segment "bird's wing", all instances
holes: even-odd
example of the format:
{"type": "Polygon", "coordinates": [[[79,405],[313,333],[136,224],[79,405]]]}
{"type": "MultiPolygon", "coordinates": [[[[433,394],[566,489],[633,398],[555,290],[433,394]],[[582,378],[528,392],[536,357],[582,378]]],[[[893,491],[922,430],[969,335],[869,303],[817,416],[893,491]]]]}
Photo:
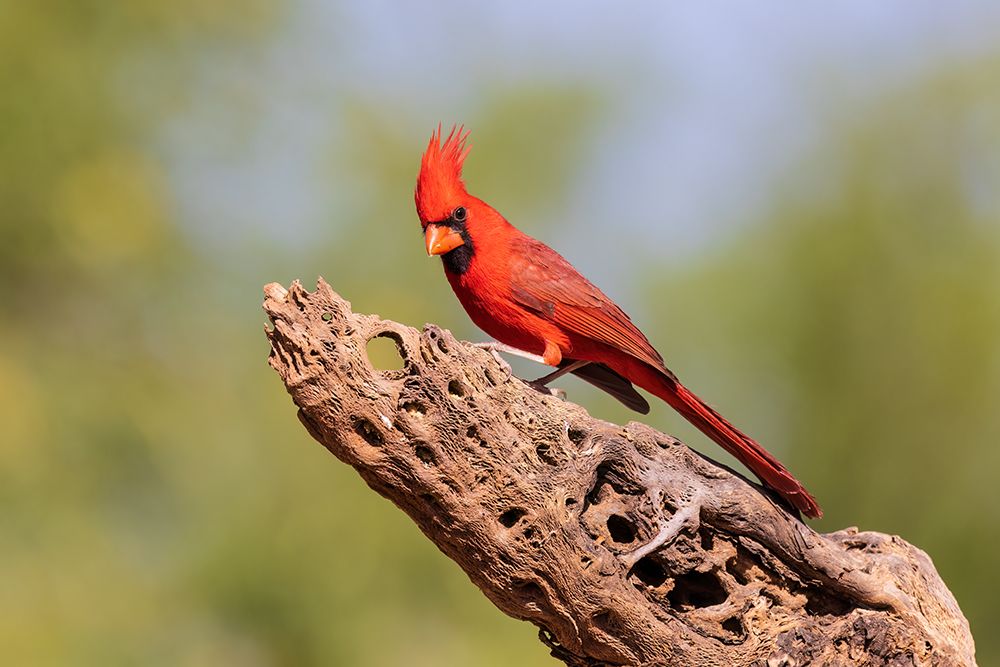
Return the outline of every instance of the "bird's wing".
{"type": "Polygon", "coordinates": [[[513,299],[523,307],[554,323],[566,331],[615,348],[668,374],[662,358],[624,312],[612,300],[586,279],[565,259],[543,243],[528,236],[518,240],[511,256],[511,286],[513,299]]]}
{"type": "MultiPolygon", "coordinates": [[[[642,414],[648,414],[650,410],[649,404],[644,397],[637,392],[631,382],[601,363],[589,363],[570,372],[573,374],[614,397],[627,407],[642,414]]],[[[567,365],[574,362],[567,361],[562,365],[567,365]]]]}

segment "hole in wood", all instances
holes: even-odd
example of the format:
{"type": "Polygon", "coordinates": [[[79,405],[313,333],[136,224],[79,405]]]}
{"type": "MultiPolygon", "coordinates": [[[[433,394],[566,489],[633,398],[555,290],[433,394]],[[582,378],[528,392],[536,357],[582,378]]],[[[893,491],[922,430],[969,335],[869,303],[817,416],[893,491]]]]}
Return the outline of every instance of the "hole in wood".
{"type": "Polygon", "coordinates": [[[608,634],[612,636],[618,635],[621,626],[616,613],[612,610],[604,610],[592,616],[593,624],[608,634]]]}
{"type": "Polygon", "coordinates": [[[432,450],[427,445],[419,444],[415,448],[415,453],[419,460],[429,467],[436,463],[436,458],[432,450]]]}
{"type": "Polygon", "coordinates": [[[407,401],[402,404],[401,408],[411,416],[421,417],[427,414],[427,408],[419,401],[407,401]]]}
{"type": "Polygon", "coordinates": [[[435,521],[441,525],[446,527],[450,526],[452,522],[448,514],[437,497],[429,493],[422,493],[419,497],[431,509],[431,513],[435,521]]]}
{"type": "Polygon", "coordinates": [[[631,572],[634,576],[647,586],[655,588],[664,584],[668,577],[666,570],[660,563],[650,556],[645,556],[634,564],[631,572]]]}
{"type": "Polygon", "coordinates": [[[396,333],[384,332],[376,335],[368,341],[366,349],[367,355],[372,368],[381,371],[391,371],[403,369],[405,362],[404,353],[396,333]]]}
{"type": "Polygon", "coordinates": [[[702,526],[699,530],[700,543],[701,547],[704,551],[711,551],[714,546],[714,540],[710,531],[706,528],[702,526]]]}
{"type": "Polygon", "coordinates": [[[449,395],[453,398],[461,398],[465,396],[466,392],[464,386],[461,381],[457,379],[454,379],[449,382],[448,389],[449,395]]]}
{"type": "Polygon", "coordinates": [[[559,648],[561,645],[558,640],[552,632],[543,626],[540,626],[540,632],[539,632],[541,641],[546,644],[550,648],[559,648]]]}
{"type": "Polygon", "coordinates": [[[573,444],[579,446],[584,440],[587,436],[587,432],[585,430],[573,427],[568,430],[568,437],[573,444]]]}
{"type": "Polygon", "coordinates": [[[501,514],[498,520],[503,525],[508,528],[513,527],[526,513],[525,509],[517,508],[512,508],[501,514]]]}
{"type": "Polygon", "coordinates": [[[765,570],[763,565],[758,558],[748,551],[738,546],[736,555],[728,559],[725,564],[726,571],[741,585],[746,585],[753,581],[768,580],[773,581],[773,577],[765,570]]]}
{"type": "MultiPolygon", "coordinates": [[[[612,462],[604,461],[597,468],[593,485],[587,495],[587,500],[590,504],[595,505],[604,502],[614,494],[633,496],[639,495],[644,492],[643,488],[631,478],[627,472],[623,473],[616,470],[612,462]]],[[[665,501],[663,506],[668,507],[665,501]]]]}
{"type": "Polygon", "coordinates": [[[541,545],[541,534],[539,530],[533,526],[529,525],[524,529],[522,534],[530,547],[535,548],[539,548],[541,545]]]}
{"type": "Polygon", "coordinates": [[[723,621],[721,625],[723,630],[729,633],[735,637],[740,638],[744,636],[744,629],[741,621],[738,617],[734,616],[723,621]]]}
{"type": "Polygon", "coordinates": [[[854,607],[850,603],[840,598],[812,589],[807,589],[805,592],[807,597],[806,610],[809,615],[825,615],[842,616],[854,610],[854,607]]]}
{"type": "Polygon", "coordinates": [[[363,418],[359,418],[355,423],[355,431],[370,445],[378,447],[382,446],[384,442],[382,435],[372,422],[363,418]]]}
{"type": "Polygon", "coordinates": [[[546,601],[546,596],[544,591],[540,585],[532,581],[522,581],[514,582],[514,586],[523,602],[532,605],[541,610],[546,601]]]}
{"type": "Polygon", "coordinates": [[[447,354],[449,350],[448,346],[444,339],[441,331],[436,327],[430,327],[425,329],[426,335],[432,346],[437,348],[442,353],[447,354]]]}
{"type": "Polygon", "coordinates": [[[720,604],[726,600],[728,596],[716,574],[691,571],[674,578],[674,587],[668,594],[668,598],[673,606],[679,608],[701,608],[713,606],[720,604]]]}
{"type": "Polygon", "coordinates": [[[607,518],[607,527],[611,538],[615,543],[626,544],[633,542],[636,537],[636,532],[631,522],[626,518],[620,515],[612,514],[607,518]]]}
{"type": "Polygon", "coordinates": [[[537,445],[535,449],[537,455],[539,459],[548,465],[554,466],[558,465],[558,461],[554,455],[553,456],[551,445],[543,442],[537,445]]]}

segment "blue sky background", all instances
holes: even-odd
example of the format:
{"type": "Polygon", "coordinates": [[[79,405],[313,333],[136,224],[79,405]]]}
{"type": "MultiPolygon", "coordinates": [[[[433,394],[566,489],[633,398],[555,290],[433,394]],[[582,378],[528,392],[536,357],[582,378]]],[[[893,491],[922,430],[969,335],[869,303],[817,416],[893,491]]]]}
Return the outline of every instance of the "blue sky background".
{"type": "MultiPolygon", "coordinates": [[[[993,47],[1000,38],[1000,5],[982,2],[842,2],[817,8],[793,3],[651,3],[600,9],[578,3],[356,3],[348,6],[305,0],[294,6],[269,49],[215,53],[202,70],[197,94],[163,139],[190,232],[217,249],[234,243],[233,231],[254,229],[275,243],[306,244],[331,232],[339,216],[351,213],[350,187],[330,182],[327,163],[338,142],[338,111],[356,96],[397,111],[400,133],[413,135],[414,163],[434,125],[465,122],[491,90],[509,84],[579,81],[603,89],[609,104],[570,197],[553,203],[552,219],[578,233],[563,236],[562,252],[572,257],[610,220],[628,219],[628,244],[609,257],[609,277],[638,257],[674,259],[702,249],[744,222],[817,139],[872,97],[944,64],[974,56],[993,47]],[[239,120],[226,124],[234,104],[242,111],[239,120]]],[[[512,221],[530,231],[532,220],[512,221]]]]}

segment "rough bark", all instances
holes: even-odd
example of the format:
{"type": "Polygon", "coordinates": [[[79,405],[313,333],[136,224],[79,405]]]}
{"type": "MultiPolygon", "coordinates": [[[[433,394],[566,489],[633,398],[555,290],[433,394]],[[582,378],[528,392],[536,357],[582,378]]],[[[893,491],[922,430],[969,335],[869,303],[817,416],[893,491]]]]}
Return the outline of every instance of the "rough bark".
{"type": "Polygon", "coordinates": [[[974,665],[974,646],[966,620],[926,554],[898,537],[851,528],[821,536],[742,478],[696,454],[674,438],[635,421],[623,427],[590,417],[582,407],[539,392],[510,375],[493,356],[430,324],[421,331],[369,315],[356,314],[323,280],[311,294],[296,282],[287,291],[277,283],[266,286],[264,308],[274,326],[266,331],[272,347],[269,364],[280,374],[309,433],[337,457],[355,468],[372,489],[394,502],[505,614],[535,623],[552,655],[570,665],[974,665]],[[401,370],[379,371],[367,360],[366,345],[374,336],[393,339],[405,364],[401,370]]]}

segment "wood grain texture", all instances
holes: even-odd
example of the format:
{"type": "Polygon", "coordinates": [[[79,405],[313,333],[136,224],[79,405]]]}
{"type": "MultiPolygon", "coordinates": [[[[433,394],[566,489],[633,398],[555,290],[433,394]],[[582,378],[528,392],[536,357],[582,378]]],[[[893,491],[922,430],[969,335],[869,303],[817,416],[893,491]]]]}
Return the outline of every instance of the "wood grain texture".
{"type": "Polygon", "coordinates": [[[272,323],[270,364],[280,375],[308,432],[340,460],[354,467],[373,490],[396,503],[503,613],[535,623],[551,654],[569,665],[975,665],[974,644],[966,620],[926,554],[896,536],[848,529],[822,536],[797,520],[746,480],[696,454],[674,438],[635,421],[623,427],[590,417],[582,407],[539,392],[512,376],[490,353],[455,339],[449,332],[430,325],[421,331],[373,316],[358,314],[322,280],[312,294],[296,282],[287,290],[274,282],[265,287],[264,308],[272,323]],[[379,371],[367,360],[366,343],[379,336],[394,340],[405,365],[400,370],[379,371]]]}

